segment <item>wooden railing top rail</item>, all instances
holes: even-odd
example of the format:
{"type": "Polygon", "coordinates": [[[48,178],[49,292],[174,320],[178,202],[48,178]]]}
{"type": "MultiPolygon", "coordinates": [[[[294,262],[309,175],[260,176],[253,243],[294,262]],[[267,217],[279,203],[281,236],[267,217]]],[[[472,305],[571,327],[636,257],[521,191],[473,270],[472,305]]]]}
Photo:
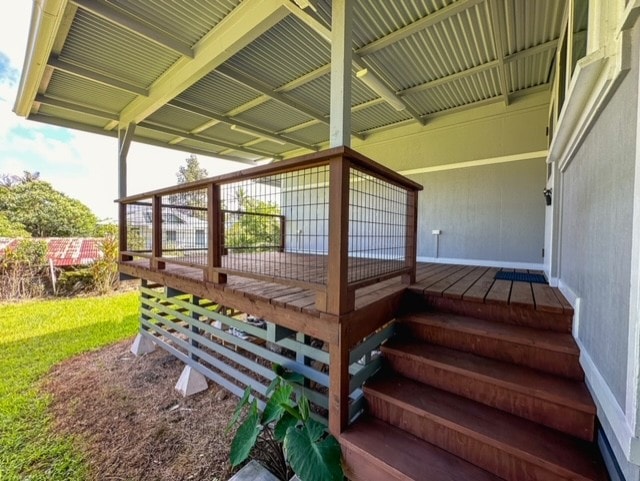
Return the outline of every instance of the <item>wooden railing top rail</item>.
{"type": "Polygon", "coordinates": [[[205,188],[211,184],[225,184],[237,181],[274,175],[327,164],[330,159],[337,157],[344,157],[349,159],[356,167],[409,190],[418,191],[424,189],[421,185],[351,149],[343,146],[269,164],[254,167],[226,174],[210,177],[196,181],[165,188],[157,189],[117,199],[116,202],[125,203],[130,203],[142,200],[147,200],[154,196],[168,195],[205,188]]]}

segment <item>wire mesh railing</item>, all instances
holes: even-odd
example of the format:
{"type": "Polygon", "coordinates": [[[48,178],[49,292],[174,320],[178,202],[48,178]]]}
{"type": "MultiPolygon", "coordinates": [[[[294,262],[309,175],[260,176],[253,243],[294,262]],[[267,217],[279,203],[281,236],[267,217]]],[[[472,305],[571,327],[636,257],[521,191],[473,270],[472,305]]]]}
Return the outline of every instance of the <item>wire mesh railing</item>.
{"type": "Polygon", "coordinates": [[[228,275],[239,275],[301,286],[319,292],[317,306],[319,310],[343,312],[353,307],[353,303],[333,303],[328,301],[357,288],[399,275],[407,275],[410,282],[415,276],[415,247],[418,185],[394,172],[346,148],[341,148],[303,157],[127,198],[121,200],[121,258],[124,262],[148,256],[151,268],[166,268],[167,263],[202,268],[204,281],[225,282],[228,275]]]}

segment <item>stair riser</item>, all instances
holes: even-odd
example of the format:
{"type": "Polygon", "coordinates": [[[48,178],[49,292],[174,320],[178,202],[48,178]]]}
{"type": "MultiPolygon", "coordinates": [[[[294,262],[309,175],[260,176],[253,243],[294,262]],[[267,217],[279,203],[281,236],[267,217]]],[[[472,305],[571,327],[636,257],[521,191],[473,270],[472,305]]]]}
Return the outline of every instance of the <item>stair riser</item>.
{"type": "Polygon", "coordinates": [[[498,446],[491,444],[479,436],[425,415],[421,415],[368,393],[367,400],[371,414],[380,419],[408,432],[508,481],[534,480],[539,481],[557,481],[561,479],[571,479],[577,481],[590,481],[572,473],[568,473],[560,466],[546,466],[536,463],[535,459],[528,459],[524,456],[510,451],[508,446],[498,446]]]}
{"type": "Polygon", "coordinates": [[[497,360],[504,361],[572,379],[579,380],[584,380],[584,373],[579,363],[578,355],[545,349],[543,346],[532,346],[460,331],[443,328],[436,326],[427,326],[409,321],[404,321],[401,327],[415,339],[419,339],[431,343],[497,360]]]}
{"type": "Polygon", "coordinates": [[[420,302],[434,310],[481,319],[560,332],[571,332],[573,319],[573,315],[537,311],[530,308],[525,308],[512,305],[480,303],[436,296],[425,295],[420,302]]]}
{"type": "Polygon", "coordinates": [[[384,350],[385,359],[392,369],[406,377],[496,408],[580,438],[589,441],[593,441],[595,422],[593,415],[565,406],[516,391],[507,387],[455,371],[433,365],[424,359],[399,355],[395,351],[384,350]]]}
{"type": "Polygon", "coordinates": [[[377,459],[368,454],[343,442],[342,446],[343,464],[347,478],[351,481],[415,481],[390,467],[384,465],[377,459]]]}

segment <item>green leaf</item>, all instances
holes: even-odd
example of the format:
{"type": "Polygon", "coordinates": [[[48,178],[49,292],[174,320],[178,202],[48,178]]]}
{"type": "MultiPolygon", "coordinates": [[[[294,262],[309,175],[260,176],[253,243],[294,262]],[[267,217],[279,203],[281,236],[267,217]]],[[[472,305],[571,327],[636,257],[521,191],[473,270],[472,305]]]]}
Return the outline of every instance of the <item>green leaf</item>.
{"type": "Polygon", "coordinates": [[[289,385],[282,385],[273,392],[267,403],[262,416],[262,423],[266,425],[275,420],[279,419],[284,412],[283,405],[291,405],[291,397],[293,393],[293,387],[289,385]]]}
{"type": "Polygon", "coordinates": [[[277,423],[274,429],[274,436],[277,441],[282,442],[284,439],[289,428],[294,426],[298,423],[298,419],[289,413],[285,411],[280,419],[277,423]]]}
{"type": "Polygon", "coordinates": [[[295,408],[287,404],[283,404],[282,407],[285,411],[296,419],[300,421],[302,421],[299,411],[295,408]]]}
{"type": "Polygon", "coordinates": [[[265,393],[266,396],[269,396],[270,393],[278,387],[281,382],[281,378],[277,375],[271,382],[267,389],[265,393]]]}
{"type": "Polygon", "coordinates": [[[330,436],[319,442],[313,442],[311,434],[316,435],[316,429],[314,425],[312,434],[307,428],[300,429],[293,427],[288,428],[284,443],[288,460],[293,470],[302,481],[343,481],[344,475],[341,464],[341,451],[340,446],[334,437],[330,436]]]}
{"type": "Polygon", "coordinates": [[[289,383],[296,384],[303,384],[305,379],[303,375],[301,374],[289,371],[284,371],[280,376],[286,381],[289,383]]]}
{"type": "Polygon", "coordinates": [[[309,402],[306,396],[302,395],[299,400],[298,407],[302,420],[306,422],[309,418],[310,414],[310,409],[309,402]]]}
{"type": "Polygon", "coordinates": [[[231,445],[230,456],[230,460],[233,467],[237,466],[247,459],[256,442],[262,427],[259,422],[259,413],[257,409],[256,401],[254,401],[250,414],[240,426],[237,431],[231,445]]]}
{"type": "Polygon", "coordinates": [[[308,417],[304,424],[304,428],[308,431],[308,434],[312,442],[315,442],[319,440],[323,434],[325,434],[326,430],[324,425],[308,417]]]}
{"type": "Polygon", "coordinates": [[[225,432],[229,432],[232,427],[237,423],[243,411],[244,407],[248,404],[251,393],[251,387],[247,386],[241,399],[235,409],[231,419],[228,424],[226,428],[225,432]]]}

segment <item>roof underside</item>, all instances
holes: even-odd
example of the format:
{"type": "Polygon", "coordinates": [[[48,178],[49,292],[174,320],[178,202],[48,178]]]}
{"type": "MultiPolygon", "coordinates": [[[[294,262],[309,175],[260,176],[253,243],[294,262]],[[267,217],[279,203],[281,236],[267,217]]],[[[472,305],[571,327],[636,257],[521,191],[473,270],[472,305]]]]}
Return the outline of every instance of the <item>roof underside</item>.
{"type": "MultiPolygon", "coordinates": [[[[172,0],[51,0],[58,5],[58,21],[46,40],[33,28],[28,54],[34,57],[38,41],[51,46],[42,54],[46,68],[25,70],[15,111],[34,120],[112,135],[134,122],[135,140],[205,154],[248,161],[287,156],[289,152],[314,151],[329,139],[331,0],[213,0],[205,2],[176,2],[172,0]],[[30,92],[25,86],[31,75],[34,87],[30,92]]],[[[433,116],[493,102],[508,103],[515,98],[548,88],[565,3],[557,0],[355,0],[353,21],[352,118],[353,135],[363,139],[376,130],[417,122],[424,124],[433,116]],[[395,94],[405,107],[399,111],[355,75],[364,67],[395,94]]]]}

